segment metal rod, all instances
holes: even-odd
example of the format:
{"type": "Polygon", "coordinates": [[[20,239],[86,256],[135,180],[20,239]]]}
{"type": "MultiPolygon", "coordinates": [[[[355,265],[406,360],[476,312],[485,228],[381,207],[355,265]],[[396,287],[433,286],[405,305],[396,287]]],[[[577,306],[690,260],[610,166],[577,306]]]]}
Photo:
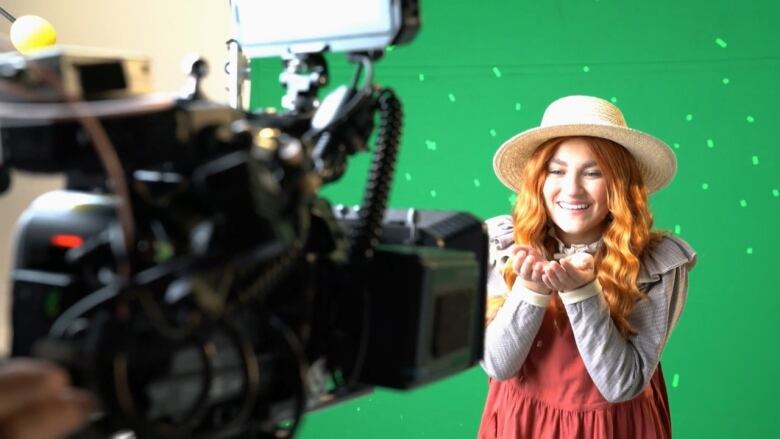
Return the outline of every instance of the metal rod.
{"type": "Polygon", "coordinates": [[[16,19],[15,17],[8,12],[1,6],[0,7],[0,14],[1,14],[12,23],[14,23],[16,19]]]}

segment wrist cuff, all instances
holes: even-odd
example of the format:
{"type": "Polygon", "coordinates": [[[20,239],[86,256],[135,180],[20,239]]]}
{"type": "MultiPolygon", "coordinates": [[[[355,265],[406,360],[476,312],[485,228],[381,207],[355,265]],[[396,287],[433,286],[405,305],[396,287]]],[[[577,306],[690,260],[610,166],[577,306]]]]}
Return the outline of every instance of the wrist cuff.
{"type": "Polygon", "coordinates": [[[513,286],[512,293],[519,296],[524,301],[536,307],[545,308],[548,306],[552,296],[549,294],[541,294],[533,291],[524,286],[518,278],[513,286]]]}
{"type": "Polygon", "coordinates": [[[594,281],[588,283],[577,289],[566,292],[559,292],[559,296],[564,304],[571,304],[580,302],[597,295],[602,292],[601,286],[595,278],[594,281]]]}

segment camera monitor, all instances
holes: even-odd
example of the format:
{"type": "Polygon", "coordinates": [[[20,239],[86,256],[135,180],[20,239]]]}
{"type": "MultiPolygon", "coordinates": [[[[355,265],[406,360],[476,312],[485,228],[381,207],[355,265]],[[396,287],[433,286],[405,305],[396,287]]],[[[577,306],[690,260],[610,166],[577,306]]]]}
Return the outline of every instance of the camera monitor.
{"type": "Polygon", "coordinates": [[[251,0],[231,0],[235,39],[239,41],[243,50],[250,58],[282,56],[289,53],[314,53],[326,51],[339,52],[358,52],[380,50],[392,44],[401,44],[412,39],[419,28],[419,14],[416,0],[251,0]]]}

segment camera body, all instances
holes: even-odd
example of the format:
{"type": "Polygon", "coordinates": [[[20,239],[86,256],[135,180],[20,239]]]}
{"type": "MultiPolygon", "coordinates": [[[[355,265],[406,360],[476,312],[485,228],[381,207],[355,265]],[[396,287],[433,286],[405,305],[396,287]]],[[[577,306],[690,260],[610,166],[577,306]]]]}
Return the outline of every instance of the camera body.
{"type": "MultiPolygon", "coordinates": [[[[13,272],[13,355],[49,358],[68,367],[76,384],[94,392],[99,402],[99,415],[82,437],[101,437],[129,429],[139,437],[285,437],[293,434],[303,413],[367,392],[376,385],[407,390],[471,367],[481,359],[487,259],[487,233],[481,221],[468,213],[386,208],[402,122],[400,102],[391,91],[374,85],[368,72],[364,87],[340,87],[318,106],[316,89],[328,80],[323,58],[316,54],[289,53],[286,77],[316,78],[316,84],[288,86],[290,111],[282,114],[249,112],[207,100],[198,89],[205,67],[200,59],[192,63],[188,92],[176,98],[154,96],[148,86],[149,64],[135,58],[53,50],[26,57],[15,54],[0,55],[0,98],[7,102],[0,111],[1,174],[8,182],[10,170],[66,174],[66,189],[41,195],[19,219],[13,272]],[[319,194],[319,187],[342,176],[349,156],[365,150],[376,120],[379,128],[362,204],[355,207],[333,206],[319,194]]],[[[399,10],[402,2],[387,0],[394,23],[418,23],[407,11],[399,10]]],[[[370,54],[352,54],[367,73],[377,54],[373,46],[370,54]]],[[[390,32],[410,40],[410,30],[394,28],[390,32]]]]}
{"type": "MultiPolygon", "coordinates": [[[[327,256],[357,223],[356,209],[339,206],[328,211],[311,237],[313,241],[332,241],[327,245],[312,243],[294,271],[269,294],[265,302],[245,306],[223,316],[229,324],[218,321],[204,322],[189,337],[179,339],[161,334],[145,319],[143,308],[132,310],[129,321],[118,323],[116,314],[98,311],[73,323],[73,333],[56,339],[47,338],[53,324],[68,308],[109,284],[99,278],[107,261],[73,264],[68,253],[79,249],[67,237],[80,237],[85,243],[96,242],[117,223],[113,197],[75,191],[54,191],[39,197],[19,220],[13,286],[13,356],[39,355],[69,366],[76,382],[99,394],[105,415],[94,427],[93,436],[130,429],[140,437],[175,437],[175,431],[184,429],[184,419],[201,418],[201,425],[185,427],[204,437],[231,437],[271,430],[270,422],[294,417],[302,384],[298,376],[305,369],[305,412],[365,393],[375,386],[410,389],[469,368],[481,358],[483,286],[480,260],[486,257],[470,250],[485,242],[481,222],[464,213],[436,211],[417,211],[415,237],[407,220],[413,210],[388,209],[383,222],[382,244],[378,246],[366,277],[371,279],[362,298],[352,268],[327,256]],[[241,359],[249,350],[249,344],[259,370],[250,412],[242,414],[251,380],[245,376],[250,368],[241,359]],[[362,343],[366,346],[359,375],[351,384],[346,377],[353,373],[362,343]],[[206,413],[196,414],[194,408],[206,386],[209,390],[206,413]],[[114,365],[121,359],[127,362],[128,381],[121,384],[114,365]],[[285,336],[297,339],[300,353],[290,353],[285,336]],[[324,232],[326,220],[337,223],[336,238],[324,232]],[[134,411],[120,404],[120,400],[133,400],[134,411]],[[132,411],[141,413],[138,420],[126,415],[132,411]],[[164,427],[160,420],[176,424],[176,428],[164,427]],[[115,394],[121,387],[130,397],[115,394]],[[202,354],[211,348],[212,358],[202,354]]],[[[171,273],[167,287],[157,286],[159,297],[171,296],[176,283],[181,288],[191,274],[171,273]]],[[[187,306],[167,303],[171,314],[187,306]]]]}

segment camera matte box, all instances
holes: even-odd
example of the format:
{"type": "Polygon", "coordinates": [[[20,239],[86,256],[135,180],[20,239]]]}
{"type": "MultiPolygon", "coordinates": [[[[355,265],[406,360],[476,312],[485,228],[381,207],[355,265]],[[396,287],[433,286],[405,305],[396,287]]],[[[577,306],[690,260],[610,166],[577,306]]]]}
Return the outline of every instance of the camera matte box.
{"type": "Polygon", "coordinates": [[[407,210],[389,210],[385,216],[382,242],[375,253],[369,291],[369,339],[365,361],[360,380],[367,384],[404,389],[419,386],[473,366],[481,359],[483,346],[487,236],[480,220],[466,213],[437,211],[416,211],[416,231],[413,235],[415,246],[409,246],[410,230],[407,210]]]}

